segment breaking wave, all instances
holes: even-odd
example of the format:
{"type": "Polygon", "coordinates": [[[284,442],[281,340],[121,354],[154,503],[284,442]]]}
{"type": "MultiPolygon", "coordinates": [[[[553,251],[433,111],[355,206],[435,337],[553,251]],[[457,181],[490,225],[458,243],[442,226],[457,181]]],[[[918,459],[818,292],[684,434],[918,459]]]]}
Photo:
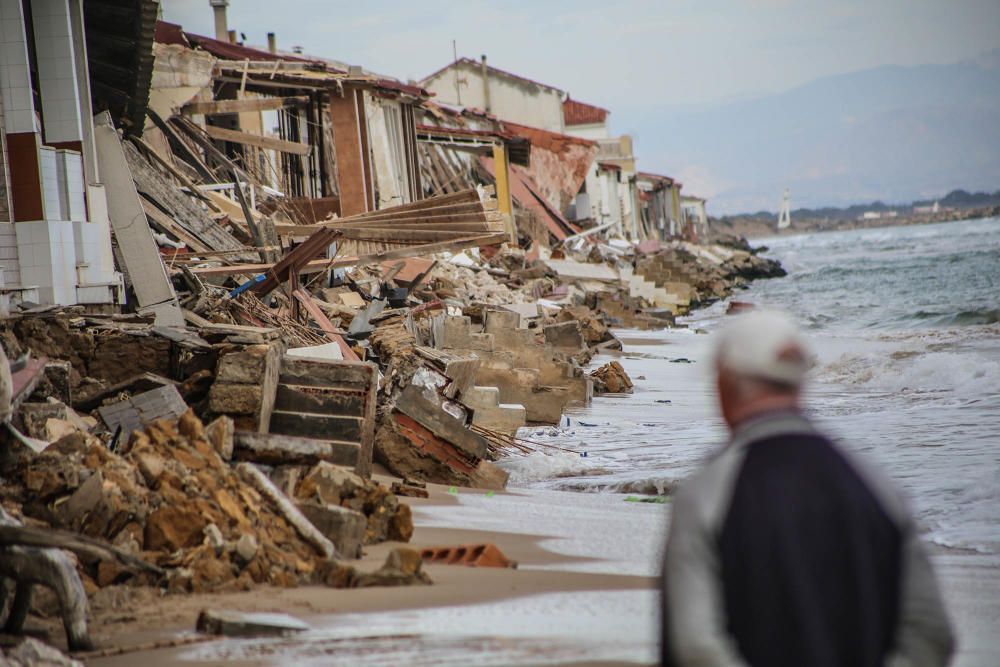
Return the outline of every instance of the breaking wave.
{"type": "Polygon", "coordinates": [[[859,386],[878,391],[908,393],[947,392],[959,398],[979,395],[1000,393],[1000,343],[972,345],[961,336],[934,336],[906,337],[902,343],[889,347],[879,346],[874,349],[847,352],[817,370],[816,376],[819,381],[859,386]]]}

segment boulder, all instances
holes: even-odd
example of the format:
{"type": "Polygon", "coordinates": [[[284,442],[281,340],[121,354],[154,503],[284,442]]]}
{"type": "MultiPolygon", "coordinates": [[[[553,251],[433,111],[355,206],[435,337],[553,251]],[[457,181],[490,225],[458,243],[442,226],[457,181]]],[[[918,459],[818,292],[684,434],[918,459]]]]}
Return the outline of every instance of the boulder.
{"type": "Polygon", "coordinates": [[[619,362],[612,361],[597,369],[590,374],[594,381],[595,393],[632,393],[633,389],[633,383],[619,362]]]}

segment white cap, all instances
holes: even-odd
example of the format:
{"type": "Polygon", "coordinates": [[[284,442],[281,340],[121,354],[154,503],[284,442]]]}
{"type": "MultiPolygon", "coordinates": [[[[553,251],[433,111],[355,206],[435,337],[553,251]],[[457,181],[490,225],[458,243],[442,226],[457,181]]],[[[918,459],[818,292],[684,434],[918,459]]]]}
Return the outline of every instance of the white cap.
{"type": "Polygon", "coordinates": [[[771,310],[756,309],[736,315],[730,316],[716,335],[716,366],[748,377],[795,386],[801,385],[811,364],[808,347],[795,321],[785,313],[771,310]]]}

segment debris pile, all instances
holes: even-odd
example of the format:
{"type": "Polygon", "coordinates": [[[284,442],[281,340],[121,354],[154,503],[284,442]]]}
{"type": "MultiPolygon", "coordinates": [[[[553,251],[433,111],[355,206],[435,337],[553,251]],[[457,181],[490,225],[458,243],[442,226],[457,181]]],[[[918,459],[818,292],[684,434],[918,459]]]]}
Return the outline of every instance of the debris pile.
{"type": "MultiPolygon", "coordinates": [[[[157,420],[135,434],[119,453],[110,452],[99,438],[79,432],[65,436],[37,455],[24,457],[19,472],[24,494],[10,489],[6,493],[31,499],[22,508],[25,515],[57,527],[108,540],[113,545],[167,569],[167,589],[175,591],[205,591],[226,588],[246,589],[255,582],[287,586],[306,580],[315,568],[316,552],[272,505],[225,463],[207,436],[201,421],[189,411],[177,421],[157,420]]],[[[139,575],[121,566],[102,561],[85,570],[92,582],[100,587],[121,583],[139,575]]]]}

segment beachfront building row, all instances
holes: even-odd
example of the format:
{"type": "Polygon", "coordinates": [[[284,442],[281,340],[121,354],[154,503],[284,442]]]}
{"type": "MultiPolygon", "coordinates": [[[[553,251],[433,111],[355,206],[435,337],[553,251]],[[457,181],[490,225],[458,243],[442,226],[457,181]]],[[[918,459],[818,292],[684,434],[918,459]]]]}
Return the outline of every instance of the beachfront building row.
{"type": "MultiPolygon", "coordinates": [[[[495,185],[500,210],[507,216],[512,241],[550,246],[587,234],[633,240],[662,239],[686,233],[685,209],[678,206],[680,183],[639,173],[630,137],[611,134],[607,109],[579,102],[561,89],[494,68],[483,60],[460,59],[413,85],[346,64],[279,49],[274,34],[263,48],[238,43],[223,1],[211,2],[216,28],[214,36],[199,35],[160,20],[157,0],[0,0],[0,289],[0,306],[10,303],[118,305],[132,296],[133,284],[112,241],[116,221],[144,210],[160,245],[178,242],[163,237],[165,206],[129,178],[137,150],[181,179],[211,184],[170,203],[181,209],[200,208],[205,215],[244,217],[240,193],[249,198],[250,217],[293,210],[310,220],[365,213],[483,184],[495,185]]],[[[158,263],[157,247],[146,248],[150,266],[131,267],[142,274],[158,263]]],[[[154,312],[160,297],[146,295],[154,312]]]]}
{"type": "MultiPolygon", "coordinates": [[[[608,121],[610,113],[607,109],[575,100],[564,90],[490,65],[485,56],[480,60],[461,58],[427,76],[419,84],[435,94],[434,101],[458,107],[480,109],[501,121],[591,142],[596,151],[568,205],[561,208],[565,216],[583,227],[635,241],[683,236],[693,238],[707,230],[703,198],[687,196],[688,205],[682,205],[681,183],[673,178],[639,171],[631,136],[612,134],[608,121]]],[[[573,184],[572,178],[563,178],[566,189],[573,184]]],[[[559,206],[560,202],[549,199],[551,204],[559,206]]]]}

